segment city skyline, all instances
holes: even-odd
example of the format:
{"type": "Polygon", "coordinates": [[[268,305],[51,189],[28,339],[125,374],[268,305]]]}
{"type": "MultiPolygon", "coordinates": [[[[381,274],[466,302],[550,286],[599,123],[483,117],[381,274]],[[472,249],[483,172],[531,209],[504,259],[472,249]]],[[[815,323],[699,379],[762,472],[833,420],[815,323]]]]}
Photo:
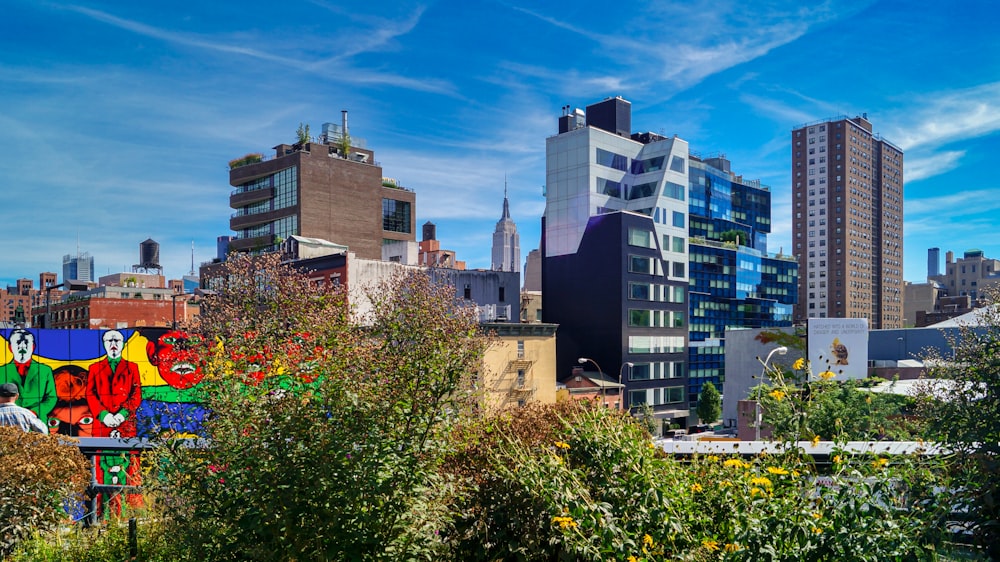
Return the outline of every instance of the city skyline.
{"type": "Polygon", "coordinates": [[[595,2],[557,8],[512,4],[417,3],[374,8],[335,5],[318,0],[274,9],[263,3],[157,6],[88,2],[74,4],[15,2],[0,29],[0,99],[7,110],[0,117],[0,176],[7,181],[7,201],[0,211],[0,284],[60,269],[62,257],[78,247],[95,258],[95,277],[126,270],[137,260],[139,243],[149,237],[160,243],[164,274],[177,279],[190,270],[192,240],[197,263],[215,257],[215,237],[229,234],[228,160],[293,140],[299,123],[308,123],[317,136],[324,121],[339,123],[341,109],[349,110],[351,134],[374,150],[386,174],[417,193],[416,223],[435,222],[440,240],[472,268],[490,268],[492,235],[502,207],[506,175],[511,215],[521,236],[522,259],[538,245],[545,198],[545,139],[555,134],[561,106],[580,107],[619,94],[634,103],[633,130],[680,136],[698,154],[724,153],[740,172],[771,187],[774,223],[768,250],[791,252],[790,131],[807,122],[866,113],[881,135],[905,151],[904,280],[924,282],[928,247],[961,252],[980,247],[990,257],[1000,256],[1000,244],[989,235],[997,206],[987,161],[1000,142],[1000,47],[993,42],[991,25],[1000,11],[984,0],[963,3],[961,11],[918,2],[828,2],[806,9],[798,3],[742,3],[634,4],[615,11],[595,2]]]}

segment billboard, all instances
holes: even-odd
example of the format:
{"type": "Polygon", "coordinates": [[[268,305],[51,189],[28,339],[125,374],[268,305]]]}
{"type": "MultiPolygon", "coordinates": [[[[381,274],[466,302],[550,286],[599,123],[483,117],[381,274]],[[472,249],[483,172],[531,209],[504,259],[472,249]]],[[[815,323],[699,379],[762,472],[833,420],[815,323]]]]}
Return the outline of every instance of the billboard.
{"type": "Polygon", "coordinates": [[[858,379],[867,377],[868,352],[868,320],[863,318],[809,318],[808,323],[808,356],[813,377],[831,378],[837,380],[858,379]]]}

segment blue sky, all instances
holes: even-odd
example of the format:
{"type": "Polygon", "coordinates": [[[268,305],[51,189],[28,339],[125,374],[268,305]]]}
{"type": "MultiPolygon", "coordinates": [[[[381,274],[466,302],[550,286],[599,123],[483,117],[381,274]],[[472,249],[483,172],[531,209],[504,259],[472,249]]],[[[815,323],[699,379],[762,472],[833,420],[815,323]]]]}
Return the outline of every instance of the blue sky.
{"type": "Polygon", "coordinates": [[[322,122],[340,123],[340,109],[348,109],[352,137],[365,139],[388,175],[417,192],[417,223],[436,222],[440,241],[472,267],[489,267],[491,235],[501,212],[505,176],[524,255],[538,245],[545,178],[544,145],[564,104],[579,107],[619,94],[633,103],[633,130],[678,134],[700,154],[726,153],[736,172],[772,186],[774,221],[769,250],[790,249],[790,129],[809,121],[866,111],[876,131],[905,150],[905,279],[924,281],[927,247],[960,253],[975,246],[1000,259],[998,176],[994,157],[1000,150],[1000,43],[995,38],[1000,9],[988,0],[947,3],[914,1],[836,2],[731,1],[542,3],[445,1],[420,3],[303,1],[269,2],[53,2],[16,0],[6,3],[0,30],[0,171],[4,202],[0,207],[0,283],[61,269],[61,256],[81,250],[93,254],[98,275],[125,270],[138,260],[138,244],[148,237],[158,241],[166,276],[179,277],[190,269],[192,241],[196,264],[215,257],[215,237],[228,233],[228,160],[293,140],[300,121],[318,135],[322,122]]]}

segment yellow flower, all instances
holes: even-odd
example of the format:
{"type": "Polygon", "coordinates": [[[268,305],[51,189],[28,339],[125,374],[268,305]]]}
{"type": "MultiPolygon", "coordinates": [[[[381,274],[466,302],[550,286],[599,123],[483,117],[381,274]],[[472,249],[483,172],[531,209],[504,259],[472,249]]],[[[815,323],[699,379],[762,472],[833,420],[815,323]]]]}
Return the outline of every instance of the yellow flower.
{"type": "Polygon", "coordinates": [[[709,462],[717,462],[719,461],[719,457],[715,455],[710,455],[706,457],[706,461],[709,462]]]}
{"type": "Polygon", "coordinates": [[[820,440],[820,436],[819,435],[815,435],[811,443],[813,447],[815,447],[819,444],[820,440]]]}
{"type": "Polygon", "coordinates": [[[868,395],[865,400],[867,404],[871,404],[872,403],[872,399],[871,395],[868,395]]]}
{"type": "Polygon", "coordinates": [[[786,395],[786,393],[780,390],[774,390],[769,393],[769,395],[777,401],[781,401],[786,395]]]}
{"type": "Polygon", "coordinates": [[[791,473],[792,477],[798,477],[800,476],[800,472],[797,470],[793,470],[791,473]]]}
{"type": "Polygon", "coordinates": [[[750,463],[743,461],[739,459],[729,459],[723,462],[724,466],[732,468],[748,468],[752,465],[750,463]]]}
{"type": "Polygon", "coordinates": [[[691,490],[696,493],[700,492],[704,491],[703,490],[702,486],[698,483],[696,483],[691,486],[691,490]]]}
{"type": "Polygon", "coordinates": [[[823,532],[823,530],[821,528],[817,527],[813,527],[812,530],[815,534],[822,534],[823,532]]]}
{"type": "Polygon", "coordinates": [[[727,480],[724,480],[719,483],[719,487],[721,488],[732,487],[733,485],[731,481],[727,480]]]}
{"type": "Polygon", "coordinates": [[[814,519],[819,519],[823,516],[821,514],[817,512],[818,513],[813,513],[811,514],[814,519]]]}
{"type": "Polygon", "coordinates": [[[750,491],[751,497],[755,496],[759,494],[763,494],[763,492],[760,488],[754,487],[750,489],[750,491]]]}
{"type": "Polygon", "coordinates": [[[804,358],[800,358],[795,361],[793,365],[793,369],[798,370],[802,370],[805,366],[805,362],[804,358]]]}
{"type": "Polygon", "coordinates": [[[643,545],[649,547],[647,546],[651,546],[655,543],[654,542],[653,538],[648,534],[644,534],[643,539],[643,545]]]}
{"type": "Polygon", "coordinates": [[[779,467],[768,467],[767,470],[770,474],[777,475],[786,475],[790,473],[786,469],[779,467]]]}
{"type": "Polygon", "coordinates": [[[738,544],[732,543],[727,543],[724,547],[724,551],[728,553],[734,553],[740,550],[740,546],[738,544]]]}
{"type": "Polygon", "coordinates": [[[638,562],[638,560],[635,556],[631,555],[629,555],[627,561],[628,562],[638,562]]]}
{"type": "Polygon", "coordinates": [[[835,455],[833,458],[833,462],[834,464],[838,464],[842,461],[842,457],[839,455],[835,455]]]}
{"type": "Polygon", "coordinates": [[[568,516],[562,517],[557,516],[552,518],[552,524],[558,524],[561,529],[573,528],[577,527],[577,523],[573,519],[573,518],[568,516]]]}
{"type": "Polygon", "coordinates": [[[877,469],[883,468],[888,465],[888,459],[884,458],[877,458],[872,464],[873,467],[877,469]]]}
{"type": "Polygon", "coordinates": [[[649,443],[648,446],[649,449],[654,449],[655,447],[656,446],[652,443],[649,443]]]}
{"type": "Polygon", "coordinates": [[[553,457],[557,464],[561,464],[563,463],[563,459],[557,455],[553,455],[553,457]]]}
{"type": "Polygon", "coordinates": [[[708,550],[713,552],[719,550],[718,542],[713,539],[706,539],[702,541],[702,546],[708,550]]]}
{"type": "Polygon", "coordinates": [[[555,444],[556,447],[562,449],[568,449],[571,447],[568,443],[560,441],[556,441],[555,444]]]}
{"type": "Polygon", "coordinates": [[[760,476],[751,478],[750,483],[754,486],[760,486],[770,488],[772,485],[772,481],[765,477],[760,476]]]}
{"type": "Polygon", "coordinates": [[[835,373],[829,370],[819,373],[819,377],[824,380],[828,380],[833,378],[837,375],[835,373]]]}

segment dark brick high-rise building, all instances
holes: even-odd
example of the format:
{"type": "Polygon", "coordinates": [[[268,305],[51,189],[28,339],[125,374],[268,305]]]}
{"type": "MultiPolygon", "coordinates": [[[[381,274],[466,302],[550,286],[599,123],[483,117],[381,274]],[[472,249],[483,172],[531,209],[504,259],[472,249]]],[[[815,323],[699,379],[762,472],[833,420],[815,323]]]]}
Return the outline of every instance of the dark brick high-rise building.
{"type": "Polygon", "coordinates": [[[799,265],[799,287],[795,318],[800,323],[809,318],[867,318],[871,329],[903,328],[903,151],[875,133],[865,114],[854,118],[843,117],[804,125],[792,131],[792,241],[799,265]]]}

